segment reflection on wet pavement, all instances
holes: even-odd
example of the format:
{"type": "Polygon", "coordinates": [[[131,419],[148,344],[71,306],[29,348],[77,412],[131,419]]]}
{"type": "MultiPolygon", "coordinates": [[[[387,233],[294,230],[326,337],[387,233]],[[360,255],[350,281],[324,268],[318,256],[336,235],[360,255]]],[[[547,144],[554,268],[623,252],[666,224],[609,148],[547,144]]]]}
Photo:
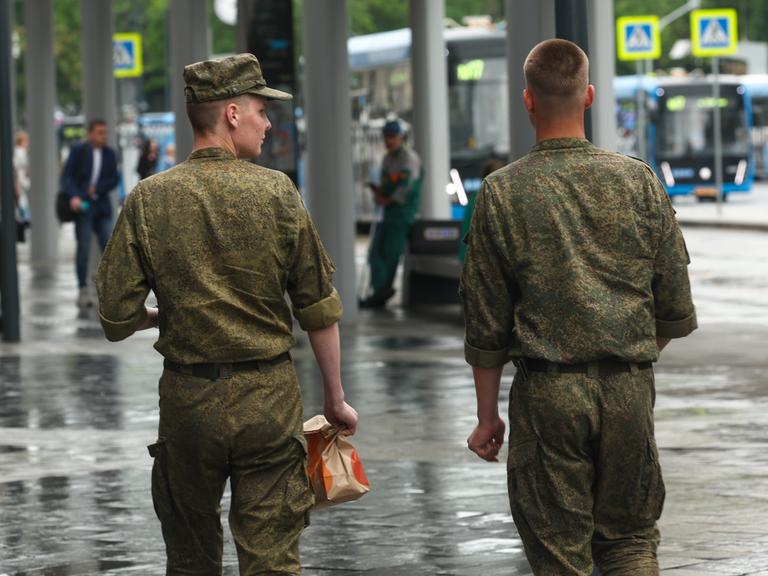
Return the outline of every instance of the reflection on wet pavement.
{"type": "MultiPolygon", "coordinates": [[[[68,262],[54,278],[38,277],[22,266],[24,343],[0,348],[0,576],[126,574],[159,575],[164,573],[163,543],[149,493],[151,461],[144,447],[155,440],[157,420],[157,384],[162,360],[152,348],[153,335],[147,332],[117,345],[103,341],[94,309],[79,313],[72,303],[75,286],[68,262]]],[[[302,541],[307,576],[338,574],[483,576],[530,574],[508,507],[505,465],[481,463],[466,448],[466,437],[474,422],[474,390],[462,354],[463,329],[457,307],[444,307],[432,311],[364,313],[358,326],[343,326],[343,375],[349,401],[361,412],[361,428],[355,439],[374,490],[359,502],[317,512],[302,541]]],[[[690,252],[699,259],[692,269],[703,329],[688,341],[671,345],[657,371],[657,433],[668,492],[662,527],[663,540],[660,555],[664,575],[768,575],[768,487],[768,387],[765,380],[768,322],[765,296],[753,297],[753,291],[768,288],[768,268],[744,270],[749,255],[738,265],[720,249],[709,250],[713,235],[698,230],[687,236],[690,252]],[[727,278],[749,278],[730,283],[727,278]],[[717,322],[726,316],[732,324],[717,322]]],[[[323,387],[303,336],[294,352],[308,417],[321,412],[323,387]]],[[[225,574],[237,574],[233,545],[227,534],[225,546],[225,574]]],[[[502,405],[506,406],[512,371],[508,369],[503,382],[502,405]]],[[[717,247],[728,241],[726,236],[716,236],[717,247]]]]}

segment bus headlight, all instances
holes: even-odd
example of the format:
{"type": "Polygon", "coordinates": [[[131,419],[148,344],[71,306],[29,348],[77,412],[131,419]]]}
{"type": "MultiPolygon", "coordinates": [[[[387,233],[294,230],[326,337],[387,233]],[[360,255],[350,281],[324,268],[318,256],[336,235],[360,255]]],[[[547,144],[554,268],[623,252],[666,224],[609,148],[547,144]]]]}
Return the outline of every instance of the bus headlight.
{"type": "Polygon", "coordinates": [[[675,180],[670,166],[668,162],[662,162],[660,165],[665,182],[667,186],[675,186],[675,180]]]}
{"type": "Polygon", "coordinates": [[[734,182],[737,185],[741,185],[744,181],[747,171],[748,165],[747,160],[743,159],[739,161],[734,182]]]}
{"type": "Polygon", "coordinates": [[[712,176],[712,170],[708,167],[705,166],[700,169],[699,174],[700,178],[705,181],[710,179],[712,176]]]}
{"type": "Polygon", "coordinates": [[[452,168],[449,173],[451,181],[447,188],[447,192],[450,194],[456,194],[461,206],[467,206],[468,202],[468,198],[464,188],[463,183],[457,170],[452,168]]]}

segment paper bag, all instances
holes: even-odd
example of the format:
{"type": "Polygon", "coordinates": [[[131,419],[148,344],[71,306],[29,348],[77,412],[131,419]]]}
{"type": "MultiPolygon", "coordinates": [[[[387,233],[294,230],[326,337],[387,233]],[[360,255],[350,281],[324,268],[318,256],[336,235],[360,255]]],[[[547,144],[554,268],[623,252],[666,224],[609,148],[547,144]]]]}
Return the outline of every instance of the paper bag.
{"type": "Polygon", "coordinates": [[[303,428],[308,447],[308,473],[311,485],[315,495],[315,508],[356,500],[370,490],[370,485],[356,450],[321,414],[305,422],[303,428]]]}

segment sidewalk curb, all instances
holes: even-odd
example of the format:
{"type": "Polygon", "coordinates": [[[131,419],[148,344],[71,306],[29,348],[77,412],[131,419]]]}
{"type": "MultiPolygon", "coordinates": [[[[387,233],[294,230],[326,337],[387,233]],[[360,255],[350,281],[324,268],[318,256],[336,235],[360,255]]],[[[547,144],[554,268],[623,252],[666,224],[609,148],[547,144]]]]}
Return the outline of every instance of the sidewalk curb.
{"type": "Polygon", "coordinates": [[[768,232],[768,223],[750,222],[739,222],[711,220],[694,220],[678,219],[679,225],[683,227],[714,228],[749,231],[768,232]]]}

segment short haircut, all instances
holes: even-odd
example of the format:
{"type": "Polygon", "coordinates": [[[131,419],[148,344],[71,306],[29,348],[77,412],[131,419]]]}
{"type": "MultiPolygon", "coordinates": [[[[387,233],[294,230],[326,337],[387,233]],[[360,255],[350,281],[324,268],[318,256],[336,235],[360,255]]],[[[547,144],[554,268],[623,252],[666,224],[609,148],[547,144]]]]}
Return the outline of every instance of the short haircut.
{"type": "Polygon", "coordinates": [[[93,119],[88,122],[87,129],[88,133],[91,133],[96,127],[101,126],[107,126],[107,124],[105,120],[98,118],[97,119],[93,119]]]}
{"type": "Polygon", "coordinates": [[[222,112],[227,105],[231,103],[237,103],[241,108],[246,109],[250,106],[251,102],[249,95],[241,95],[234,98],[186,104],[186,112],[194,133],[203,134],[214,132],[221,117],[222,112]]]}
{"type": "Polygon", "coordinates": [[[588,58],[582,49],[574,43],[564,39],[552,39],[541,42],[533,48],[527,57],[524,66],[524,72],[527,88],[540,97],[545,98],[570,99],[581,95],[588,86],[589,66],[588,58]]]}
{"type": "Polygon", "coordinates": [[[199,103],[186,103],[186,110],[190,123],[194,132],[204,134],[214,131],[219,121],[223,107],[226,101],[222,100],[216,100],[199,103]]]}

